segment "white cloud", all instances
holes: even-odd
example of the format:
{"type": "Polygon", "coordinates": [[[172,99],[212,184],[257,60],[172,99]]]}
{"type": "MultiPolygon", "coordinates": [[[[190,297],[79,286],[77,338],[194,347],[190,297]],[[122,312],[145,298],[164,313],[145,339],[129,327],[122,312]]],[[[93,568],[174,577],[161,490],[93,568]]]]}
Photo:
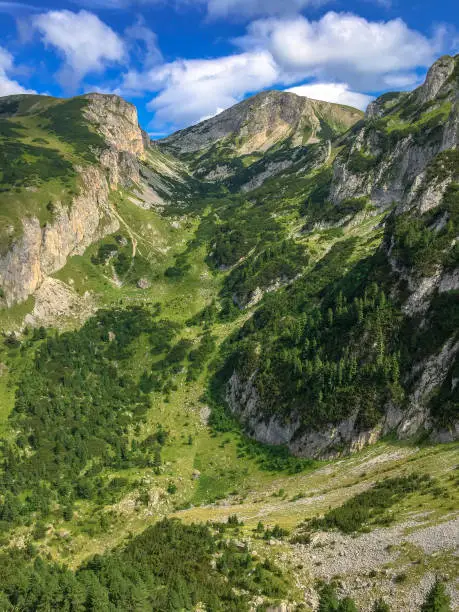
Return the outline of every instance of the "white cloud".
{"type": "Polygon", "coordinates": [[[349,86],[344,83],[311,83],[287,89],[286,91],[302,96],[318,100],[347,105],[364,110],[374,98],[372,96],[350,90],[349,86]]]}
{"type": "Polygon", "coordinates": [[[148,68],[162,61],[162,55],[158,46],[157,37],[153,31],[147,27],[143,18],[138,16],[136,24],[127,28],[125,34],[131,55],[135,56],[137,60],[143,63],[144,68],[148,68]]]}
{"type": "Polygon", "coordinates": [[[421,84],[422,79],[414,72],[409,72],[405,73],[388,74],[384,78],[384,83],[386,87],[392,88],[396,90],[402,90],[408,88],[413,88],[413,87],[421,84]]]}
{"type": "Polygon", "coordinates": [[[254,93],[271,85],[279,79],[278,70],[269,53],[263,52],[247,53],[207,60],[179,60],[156,67],[145,73],[131,72],[127,74],[120,92],[127,90],[131,92],[150,91],[159,92],[147,107],[155,112],[153,127],[161,127],[167,125],[178,127],[196,122],[205,117],[212,116],[238,102],[248,93],[254,93]]]}
{"type": "Polygon", "coordinates": [[[327,12],[319,21],[310,21],[303,16],[287,19],[274,18],[255,21],[249,26],[247,35],[237,40],[239,45],[248,50],[264,49],[269,51],[276,62],[284,72],[327,81],[339,81],[349,83],[352,88],[363,89],[384,88],[384,79],[415,68],[429,65],[433,60],[440,47],[439,37],[430,39],[411,29],[400,19],[384,22],[371,22],[361,17],[346,13],[327,12]]]}
{"type": "Polygon", "coordinates": [[[82,10],[77,13],[66,10],[52,11],[36,16],[33,20],[34,27],[39,30],[46,45],[54,46],[65,57],[65,63],[59,74],[60,81],[67,88],[74,89],[87,74],[103,72],[110,64],[122,62],[125,58],[125,46],[119,35],[92,13],[82,10]]]}
{"type": "Polygon", "coordinates": [[[36,93],[35,91],[24,88],[16,81],[10,78],[10,74],[14,71],[14,63],[13,56],[4,48],[0,47],[0,96],[5,96],[15,94],[29,94],[36,93]]]}

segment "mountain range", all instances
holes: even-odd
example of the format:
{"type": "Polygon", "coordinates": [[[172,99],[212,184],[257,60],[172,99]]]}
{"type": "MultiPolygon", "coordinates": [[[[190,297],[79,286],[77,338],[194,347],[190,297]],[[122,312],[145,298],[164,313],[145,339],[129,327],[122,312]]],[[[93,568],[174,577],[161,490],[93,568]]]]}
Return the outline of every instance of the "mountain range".
{"type": "Polygon", "coordinates": [[[0,527],[7,550],[0,559],[0,601],[5,609],[160,610],[355,610],[431,610],[422,598],[458,602],[456,562],[447,545],[457,528],[457,440],[459,436],[459,247],[459,57],[443,56],[431,68],[424,83],[414,91],[388,93],[373,101],[366,111],[277,91],[262,92],[207,120],[155,142],[139,127],[136,108],[118,96],[95,93],[67,99],[24,94],[0,98],[0,320],[4,341],[0,351],[0,527]],[[365,553],[368,565],[335,561],[348,548],[357,559],[365,553]],[[174,546],[184,558],[197,547],[189,566],[178,563],[174,546]],[[392,549],[370,554],[376,538],[392,549]],[[69,607],[65,584],[76,604],[69,607]]]}

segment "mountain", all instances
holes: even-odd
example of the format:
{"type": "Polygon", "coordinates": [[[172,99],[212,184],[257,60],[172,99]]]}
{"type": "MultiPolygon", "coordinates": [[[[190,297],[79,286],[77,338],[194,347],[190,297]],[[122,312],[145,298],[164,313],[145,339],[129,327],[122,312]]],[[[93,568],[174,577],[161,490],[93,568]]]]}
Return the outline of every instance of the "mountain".
{"type": "Polygon", "coordinates": [[[278,160],[280,152],[283,164],[280,169],[285,169],[291,157],[291,149],[327,141],[346,131],[363,117],[363,113],[351,107],[314,100],[290,93],[273,90],[260,93],[222,112],[214,117],[189,128],[180,131],[158,142],[158,146],[165,151],[188,161],[190,167],[198,178],[212,181],[233,176],[260,158],[265,164],[272,156],[274,162],[278,160]]]}
{"type": "Polygon", "coordinates": [[[181,156],[191,153],[201,152],[217,144],[221,147],[232,151],[234,155],[247,155],[257,152],[264,153],[272,147],[287,141],[291,147],[309,144],[342,133],[362,118],[363,113],[351,107],[314,100],[291,93],[272,90],[255,95],[207,120],[178,132],[160,141],[160,145],[174,154],[181,156]]]}
{"type": "Polygon", "coordinates": [[[136,108],[116,96],[91,94],[69,100],[60,100],[42,96],[11,96],[0,100],[0,138],[2,142],[1,160],[2,168],[1,189],[2,193],[0,237],[2,246],[0,257],[0,283],[3,299],[7,306],[23,301],[40,288],[48,277],[63,267],[69,256],[83,253],[89,245],[119,229],[120,222],[110,200],[119,186],[130,188],[143,201],[161,203],[160,189],[168,190],[167,184],[176,177],[182,182],[179,163],[160,160],[160,156],[151,154],[149,138],[139,127],[136,108]],[[161,182],[160,173],[152,181],[156,188],[143,193],[140,172],[149,173],[156,160],[167,177],[161,182]]]}
{"type": "MultiPolygon", "coordinates": [[[[264,442],[289,444],[294,452],[313,456],[361,446],[395,430],[401,439],[424,430],[440,441],[458,437],[458,392],[456,386],[458,342],[457,327],[458,254],[457,239],[459,110],[458,103],[457,58],[441,58],[429,71],[425,84],[411,94],[387,94],[369,106],[365,123],[354,127],[340,142],[340,149],[331,167],[319,171],[319,195],[314,184],[301,210],[307,223],[301,231],[311,236],[318,227],[339,228],[352,227],[354,236],[356,223],[385,214],[383,239],[378,248],[355,257],[356,237],[335,244],[317,266],[282,293],[276,293],[245,327],[235,350],[236,362],[228,397],[233,411],[242,416],[255,436],[264,442]],[[289,317],[289,327],[280,333],[281,322],[289,317]],[[316,304],[308,308],[308,300],[316,304]]],[[[272,184],[271,197],[283,192],[282,178],[272,184]]],[[[247,299],[253,299],[255,284],[249,277],[252,287],[247,299]]],[[[263,290],[279,279],[271,278],[263,290]]]]}
{"type": "Polygon", "coordinates": [[[7,610],[273,610],[416,610],[457,608],[458,406],[459,57],[444,56],[431,67],[424,84],[412,92],[387,93],[371,103],[366,112],[279,92],[264,92],[164,140],[152,142],[138,124],[136,107],[114,95],[90,94],[69,99],[24,95],[0,98],[0,533],[0,608],[7,610]]]}

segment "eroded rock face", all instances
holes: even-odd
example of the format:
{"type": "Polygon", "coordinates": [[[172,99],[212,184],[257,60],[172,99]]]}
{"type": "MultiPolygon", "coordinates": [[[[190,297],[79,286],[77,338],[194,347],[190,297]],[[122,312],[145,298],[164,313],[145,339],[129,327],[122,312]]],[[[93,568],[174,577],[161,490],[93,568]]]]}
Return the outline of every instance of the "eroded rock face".
{"type": "Polygon", "coordinates": [[[259,94],[238,104],[214,117],[197,125],[178,132],[160,142],[161,147],[176,154],[182,154],[199,151],[208,148],[220,140],[232,137],[239,141],[234,143],[234,151],[241,155],[258,151],[263,152],[278,142],[289,137],[292,141],[292,146],[317,142],[321,131],[321,119],[325,117],[337,124],[349,127],[358,121],[362,116],[359,110],[310,99],[281,91],[267,91],[259,94]]]}
{"type": "Polygon", "coordinates": [[[137,109],[117,96],[98,94],[87,94],[89,103],[83,111],[86,118],[104,138],[107,146],[99,154],[99,164],[77,168],[79,176],[79,192],[68,207],[56,202],[52,221],[43,228],[35,216],[22,219],[22,235],[0,259],[0,283],[7,306],[24,301],[39,288],[44,279],[64,266],[69,256],[83,253],[90,244],[119,229],[119,223],[111,208],[109,197],[111,188],[140,182],[139,161],[145,153],[147,140],[138,124],[137,109]]]}
{"type": "Polygon", "coordinates": [[[120,151],[131,153],[137,156],[143,155],[145,148],[144,135],[138,124],[138,116],[136,107],[118,96],[96,93],[92,93],[84,96],[89,102],[88,106],[84,109],[84,114],[87,120],[95,126],[100,134],[104,137],[107,145],[120,151]]]}
{"type": "Polygon", "coordinates": [[[109,200],[109,187],[103,171],[99,167],[92,166],[80,171],[81,191],[74,199],[69,208],[57,204],[54,221],[45,227],[41,227],[37,217],[23,219],[23,232],[21,237],[6,254],[0,258],[0,283],[3,289],[8,306],[26,300],[40,285],[46,277],[64,266],[69,256],[83,253],[90,244],[106,235],[115,232],[119,227],[119,221],[112,215],[109,200]]]}
{"type": "Polygon", "coordinates": [[[455,69],[455,58],[450,56],[443,56],[436,61],[429,70],[424,84],[417,89],[414,93],[416,102],[421,105],[425,104],[435,99],[442,88],[444,88],[455,69]]]}
{"type": "Polygon", "coordinates": [[[136,107],[117,96],[93,93],[83,96],[90,101],[84,112],[85,118],[92,124],[103,137],[107,145],[107,149],[100,153],[100,163],[108,170],[110,187],[115,188],[120,184],[138,183],[140,179],[139,172],[139,160],[144,156],[147,146],[147,140],[144,133],[140,128],[138,122],[138,116],[136,107]]]}

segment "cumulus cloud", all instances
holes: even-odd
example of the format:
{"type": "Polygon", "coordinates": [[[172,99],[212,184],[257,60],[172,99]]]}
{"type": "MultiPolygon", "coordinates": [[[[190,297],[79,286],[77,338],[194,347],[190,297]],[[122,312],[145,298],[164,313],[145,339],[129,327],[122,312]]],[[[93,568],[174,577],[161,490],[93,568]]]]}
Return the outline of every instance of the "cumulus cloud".
{"type": "Polygon", "coordinates": [[[152,70],[146,75],[138,75],[135,84],[131,74],[131,85],[146,86],[152,91],[159,91],[157,95],[147,107],[155,112],[154,126],[170,125],[175,126],[183,126],[213,115],[231,106],[242,99],[246,94],[259,91],[271,85],[279,79],[277,67],[269,53],[262,52],[246,53],[209,60],[193,60],[177,61],[160,66],[152,70]]]}
{"type": "Polygon", "coordinates": [[[351,90],[347,84],[343,83],[312,83],[289,88],[286,91],[302,96],[318,100],[347,105],[364,110],[372,100],[373,96],[357,92],[351,90]]]}
{"type": "Polygon", "coordinates": [[[14,63],[13,56],[4,48],[0,47],[0,96],[5,96],[15,94],[27,94],[36,93],[35,91],[24,88],[16,81],[9,76],[14,70],[14,63]]]}
{"type": "Polygon", "coordinates": [[[441,47],[441,35],[430,39],[411,29],[400,19],[383,22],[371,22],[356,15],[345,13],[328,12],[319,21],[311,21],[302,16],[286,19],[269,18],[256,21],[249,26],[247,35],[236,41],[241,47],[248,50],[264,49],[269,51],[278,65],[287,73],[296,73],[326,81],[346,82],[353,88],[371,90],[375,88],[384,88],[385,80],[418,67],[423,67],[430,64],[441,47]]]}
{"type": "Polygon", "coordinates": [[[33,25],[41,34],[44,43],[57,49],[64,58],[65,62],[59,74],[59,79],[63,86],[69,89],[75,89],[81,80],[89,73],[101,73],[111,64],[123,61],[126,55],[125,45],[121,37],[95,15],[82,9],[77,13],[67,10],[51,11],[37,16],[32,20],[33,25]]]}

